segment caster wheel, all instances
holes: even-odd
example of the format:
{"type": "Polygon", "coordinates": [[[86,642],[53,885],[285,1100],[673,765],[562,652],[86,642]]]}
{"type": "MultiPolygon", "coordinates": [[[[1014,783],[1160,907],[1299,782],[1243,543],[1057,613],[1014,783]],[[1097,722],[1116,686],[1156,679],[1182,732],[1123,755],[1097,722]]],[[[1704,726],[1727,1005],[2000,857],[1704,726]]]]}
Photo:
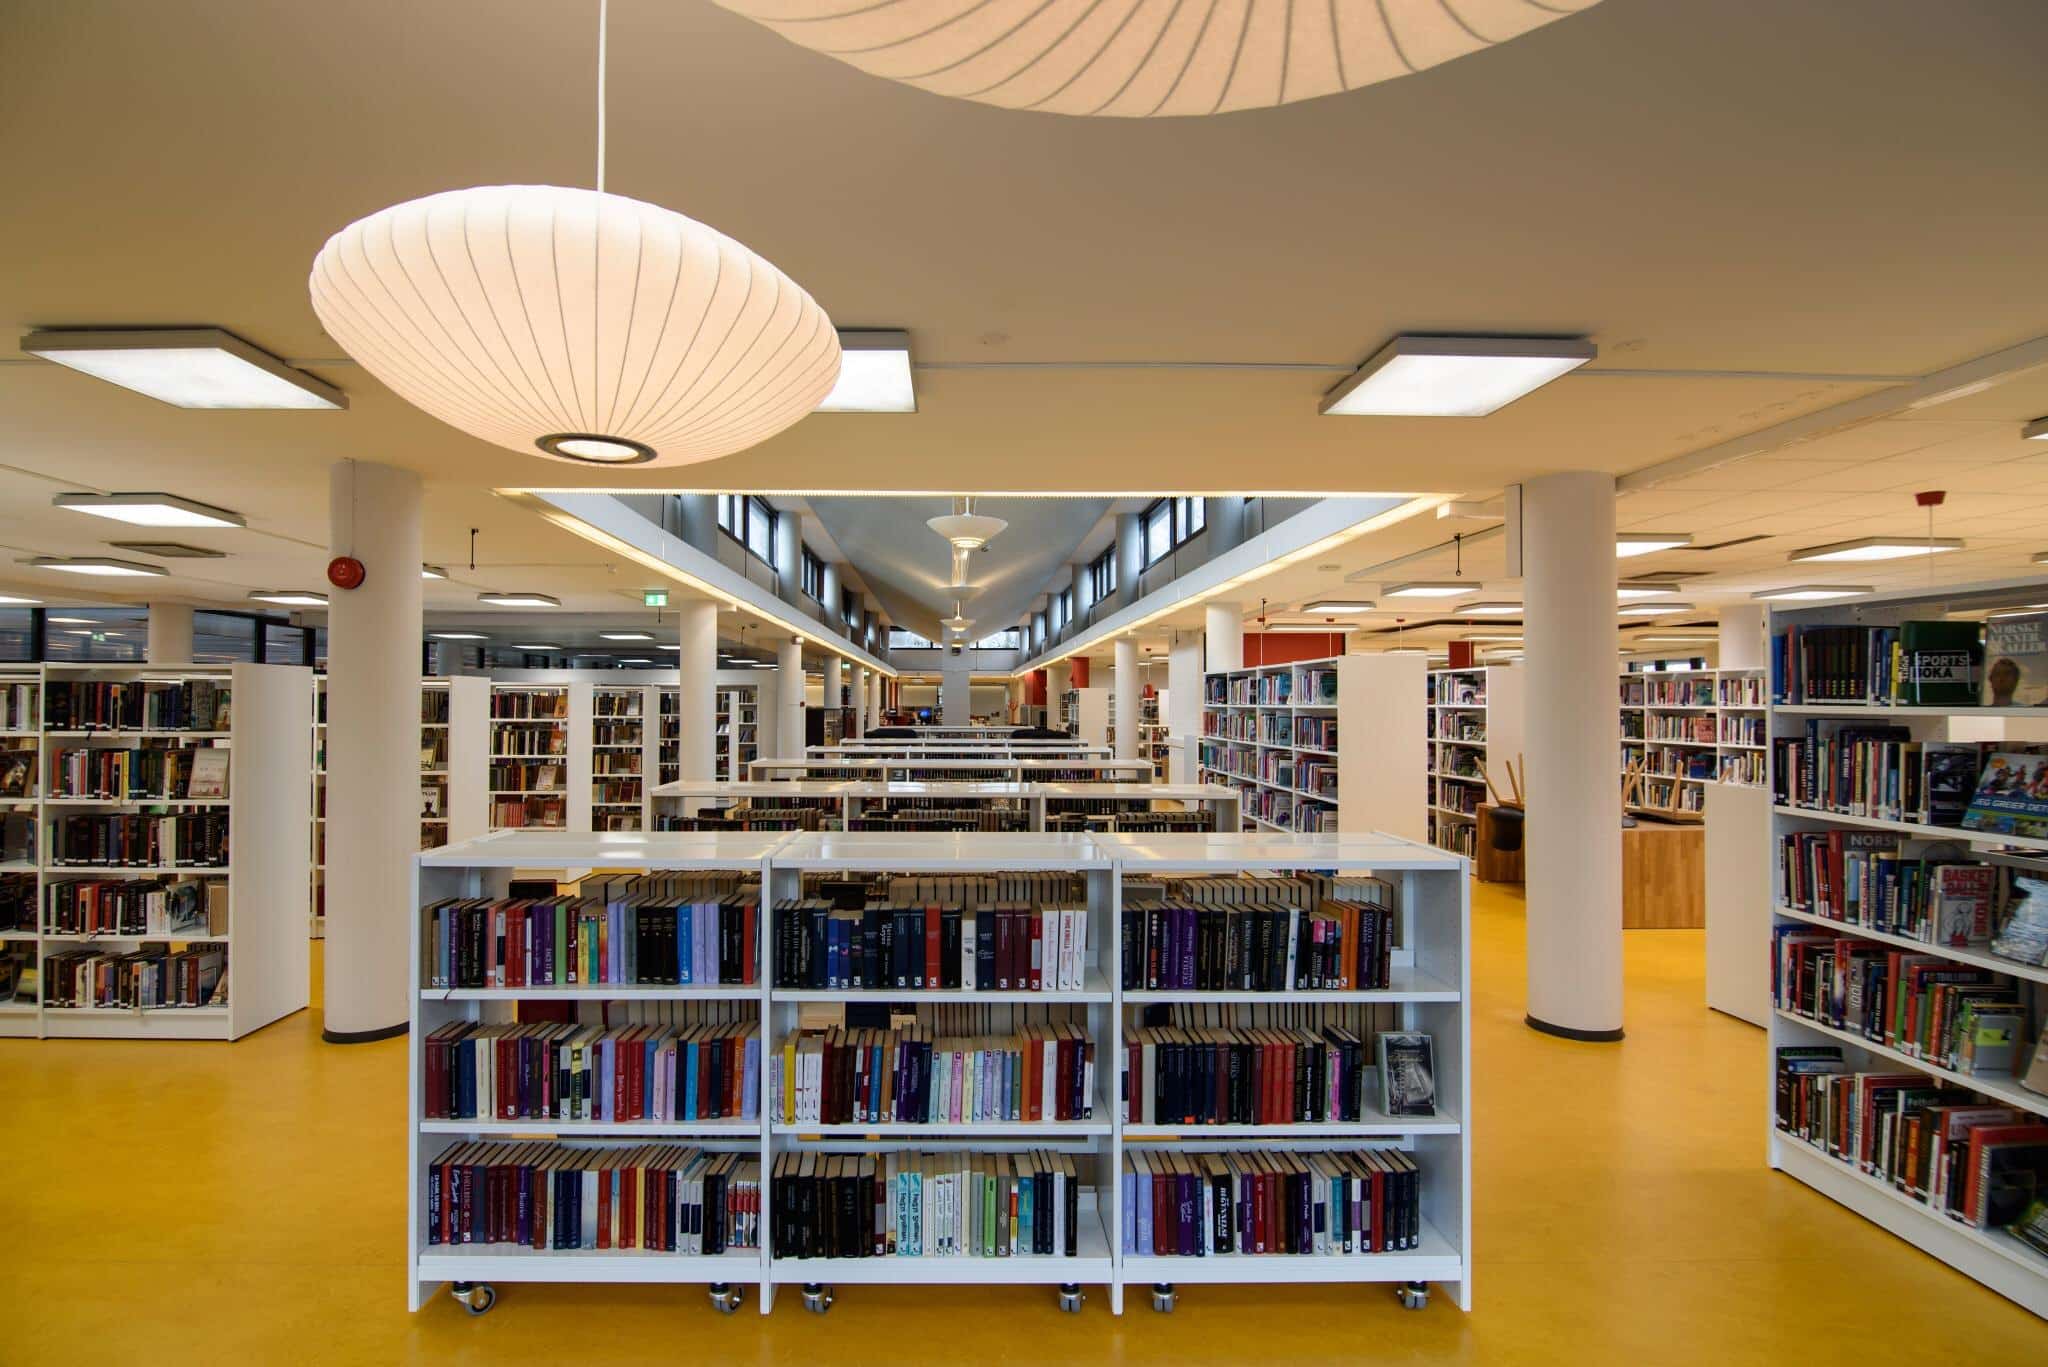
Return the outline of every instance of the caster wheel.
{"type": "Polygon", "coordinates": [[[1058,1308],[1062,1313],[1079,1314],[1085,1297],[1078,1284],[1060,1284],[1058,1291],[1058,1308]]]}
{"type": "Polygon", "coordinates": [[[813,1283],[803,1285],[802,1296],[805,1309],[811,1313],[823,1315],[829,1311],[835,1300],[833,1289],[827,1285],[813,1283]]]}
{"type": "Polygon", "coordinates": [[[1153,1285],[1151,1296],[1152,1308],[1159,1313],[1171,1313],[1175,1310],[1176,1294],[1173,1284],[1162,1283],[1153,1285]]]}
{"type": "Polygon", "coordinates": [[[720,1283],[709,1286],[710,1301],[714,1309],[723,1314],[734,1314],[742,1303],[743,1295],[741,1290],[725,1283],[720,1283]]]}
{"type": "Polygon", "coordinates": [[[470,1316],[480,1316],[488,1312],[495,1304],[496,1295],[494,1287],[487,1283],[474,1283],[463,1282],[453,1284],[451,1292],[453,1298],[460,1302],[470,1316]]]}
{"type": "Polygon", "coordinates": [[[1418,1282],[1412,1282],[1395,1287],[1395,1294],[1402,1308],[1411,1311],[1420,1311],[1428,1305],[1430,1293],[1426,1284],[1418,1282]]]}

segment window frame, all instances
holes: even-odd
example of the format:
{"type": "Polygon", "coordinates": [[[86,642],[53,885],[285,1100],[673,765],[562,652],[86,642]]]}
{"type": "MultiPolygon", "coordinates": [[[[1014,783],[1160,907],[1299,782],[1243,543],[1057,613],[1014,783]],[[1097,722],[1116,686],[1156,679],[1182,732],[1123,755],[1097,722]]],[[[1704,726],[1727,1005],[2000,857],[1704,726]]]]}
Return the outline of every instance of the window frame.
{"type": "Polygon", "coordinates": [[[1102,602],[1114,595],[1118,589],[1117,580],[1116,547],[1113,543],[1101,553],[1089,566],[1089,579],[1093,601],[1102,602]]]}
{"type": "Polygon", "coordinates": [[[1150,569],[1197,536],[1206,531],[1207,497],[1175,496],[1156,500],[1141,513],[1141,541],[1143,553],[1143,568],[1150,569]],[[1165,529],[1164,544],[1155,551],[1153,543],[1154,524],[1162,521],[1165,529]]]}
{"type": "Polygon", "coordinates": [[[823,606],[822,595],[823,591],[824,563],[807,545],[800,545],[800,584],[802,591],[823,606]]]}
{"type": "Polygon", "coordinates": [[[773,566],[778,514],[760,495],[717,494],[717,519],[720,530],[750,555],[764,563],[773,566]],[[758,548],[754,543],[757,528],[765,528],[766,551],[758,548]]]}

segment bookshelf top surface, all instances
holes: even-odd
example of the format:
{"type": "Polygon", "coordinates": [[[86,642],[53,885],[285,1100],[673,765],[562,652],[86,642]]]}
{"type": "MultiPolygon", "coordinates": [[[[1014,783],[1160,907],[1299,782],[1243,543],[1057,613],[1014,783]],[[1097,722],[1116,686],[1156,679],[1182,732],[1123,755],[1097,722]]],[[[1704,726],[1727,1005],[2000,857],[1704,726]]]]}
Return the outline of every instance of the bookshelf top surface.
{"type": "Polygon", "coordinates": [[[574,832],[513,829],[472,838],[418,854],[415,861],[422,867],[485,867],[552,868],[585,867],[716,868],[753,868],[786,837],[778,832],[574,832]]]}
{"type": "Polygon", "coordinates": [[[1133,871],[1167,870],[1306,869],[1463,869],[1465,859],[1433,846],[1381,833],[1297,833],[1259,832],[1239,834],[1163,833],[1104,833],[1093,836],[1100,846],[1133,871]]]}
{"type": "Polygon", "coordinates": [[[793,832],[775,856],[777,866],[810,869],[837,869],[879,871],[1074,871],[1109,868],[1110,858],[1089,835],[1056,833],[908,832],[817,832],[793,832]]]}
{"type": "Polygon", "coordinates": [[[1046,784],[999,781],[921,781],[847,780],[842,790],[851,796],[874,797],[958,797],[1023,798],[1036,795],[1046,784]]]}
{"type": "Polygon", "coordinates": [[[806,779],[802,780],[679,780],[655,786],[648,795],[655,798],[674,797],[761,797],[808,798],[843,797],[853,781],[842,779],[806,779]]]}
{"type": "Polygon", "coordinates": [[[1187,801],[1236,800],[1238,791],[1226,785],[1197,783],[1092,782],[1088,783],[1041,783],[1026,785],[1042,796],[1060,799],[1110,798],[1127,800],[1152,798],[1187,801]]]}

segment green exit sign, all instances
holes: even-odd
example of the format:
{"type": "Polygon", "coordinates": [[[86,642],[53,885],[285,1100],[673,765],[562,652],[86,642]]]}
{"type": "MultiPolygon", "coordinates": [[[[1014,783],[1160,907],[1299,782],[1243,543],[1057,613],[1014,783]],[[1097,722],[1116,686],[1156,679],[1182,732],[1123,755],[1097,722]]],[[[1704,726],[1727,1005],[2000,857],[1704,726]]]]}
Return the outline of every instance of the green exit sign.
{"type": "Polygon", "coordinates": [[[664,607],[668,605],[669,597],[668,591],[664,589],[649,589],[643,591],[643,605],[647,607],[664,607]]]}

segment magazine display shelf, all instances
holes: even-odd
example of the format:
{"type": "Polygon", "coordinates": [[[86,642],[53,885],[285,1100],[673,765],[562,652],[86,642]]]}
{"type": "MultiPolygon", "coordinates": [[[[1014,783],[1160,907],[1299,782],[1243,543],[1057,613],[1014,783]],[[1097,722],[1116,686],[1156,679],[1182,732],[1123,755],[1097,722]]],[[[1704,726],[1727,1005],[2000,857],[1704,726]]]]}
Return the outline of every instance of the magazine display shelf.
{"type": "Polygon", "coordinates": [[[1079,1310],[1084,1286],[1105,1288],[1111,1311],[1122,1313],[1126,1286],[1138,1286],[1160,1310],[1172,1308],[1176,1283],[1392,1284],[1408,1306],[1420,1307],[1434,1282],[1463,1310],[1471,1307],[1469,890],[1463,861],[1418,843],[1373,835],[1113,835],[794,832],[601,834],[500,832],[417,855],[408,1121],[408,1289],[414,1311],[446,1282],[474,1313],[496,1303],[495,1283],[618,1282],[708,1285],[721,1310],[737,1306],[736,1288],[756,1285],[761,1313],[772,1311],[779,1287],[799,1287],[807,1309],[829,1310],[837,1285],[1035,1285],[1056,1288],[1061,1309],[1079,1310]],[[594,999],[718,997],[758,1001],[764,1037],[760,1119],[737,1123],[629,1125],[424,1121],[423,1037],[449,1020],[502,1018],[510,1000],[562,997],[561,989],[453,992],[420,983],[422,909],[445,897],[503,896],[513,875],[576,868],[626,872],[720,870],[758,873],[767,905],[795,894],[805,874],[961,874],[1050,871],[1081,878],[1090,926],[1082,988],[1066,992],[794,990],[773,988],[772,915],[759,917],[759,983],[742,988],[585,987],[567,992],[594,999]],[[957,1125],[780,1123],[767,1106],[775,1042],[821,1002],[1069,1004],[1085,1013],[1097,1060],[1092,1115],[1080,1121],[957,1125]],[[605,1141],[653,1134],[703,1147],[759,1153],[764,1217],[761,1248],[713,1256],[428,1246],[423,1228],[429,1161],[454,1139],[499,1133],[605,1141]],[[1401,1027],[1434,1035],[1438,1109],[1430,1118],[1369,1117],[1352,1123],[1165,1128],[1122,1121],[1117,1068],[1126,1015],[1151,1003],[1181,1001],[1326,1004],[1373,1001],[1398,1010],[1401,1027]],[[774,1156],[787,1152],[990,1151],[1047,1148],[1094,1160],[1094,1190],[1082,1192],[1076,1256],[777,1258],[771,1252],[774,1156]],[[1121,891],[1127,876],[1297,871],[1374,873],[1397,888],[1400,933],[1390,990],[1352,993],[1124,993],[1118,971],[1121,891]],[[1277,1255],[1155,1258],[1123,1254],[1118,1178],[1126,1144],[1193,1150],[1402,1147],[1422,1163],[1422,1237],[1413,1251],[1349,1256],[1277,1255]]]}

